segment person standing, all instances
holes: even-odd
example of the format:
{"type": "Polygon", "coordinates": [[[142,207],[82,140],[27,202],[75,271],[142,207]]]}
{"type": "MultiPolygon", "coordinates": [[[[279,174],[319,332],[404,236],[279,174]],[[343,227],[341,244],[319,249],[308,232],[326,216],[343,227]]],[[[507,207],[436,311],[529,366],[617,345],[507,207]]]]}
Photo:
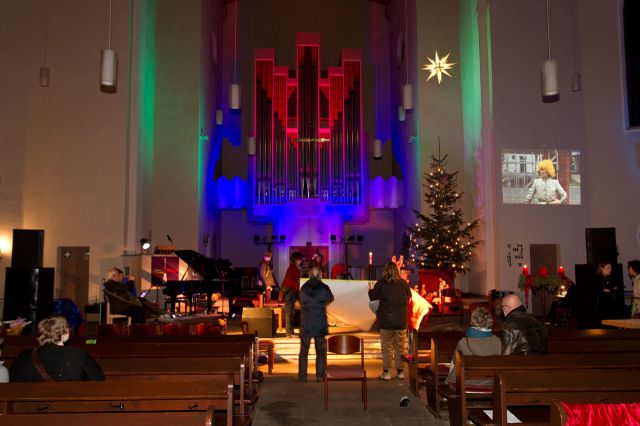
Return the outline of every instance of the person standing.
{"type": "Polygon", "coordinates": [[[290,338],[295,337],[294,332],[295,303],[298,298],[300,288],[301,268],[303,257],[302,253],[296,251],[291,254],[289,267],[286,272],[284,279],[282,283],[281,290],[284,296],[285,308],[285,321],[286,335],[290,338]]]}
{"type": "Polygon", "coordinates": [[[378,377],[382,380],[390,380],[391,357],[393,352],[395,367],[397,371],[397,379],[404,380],[402,355],[406,352],[406,335],[408,323],[408,304],[411,297],[411,291],[408,283],[400,278],[398,267],[394,262],[387,262],[382,279],[374,284],[370,284],[370,288],[368,294],[371,301],[379,300],[379,305],[376,311],[377,322],[380,329],[380,334],[383,357],[383,373],[378,377]]]}
{"type": "Polygon", "coordinates": [[[308,355],[311,339],[313,336],[315,346],[316,358],[316,381],[323,381],[326,365],[326,344],[325,337],[328,333],[328,326],[326,310],[326,306],[335,299],[329,287],[321,281],[322,277],[322,270],[317,266],[313,266],[310,271],[310,278],[302,287],[300,291],[301,315],[299,366],[298,379],[302,382],[307,382],[307,375],[308,355]]]}
{"type": "Polygon", "coordinates": [[[599,263],[596,272],[596,283],[597,305],[600,320],[605,319],[624,318],[624,295],[622,286],[612,279],[612,263],[599,263]]]}
{"type": "Polygon", "coordinates": [[[263,258],[259,265],[258,270],[259,275],[258,280],[258,286],[262,294],[264,294],[265,300],[268,303],[271,299],[271,294],[273,289],[275,285],[275,279],[271,265],[272,255],[271,251],[266,251],[263,256],[263,258]]]}
{"type": "Polygon", "coordinates": [[[631,313],[631,318],[640,318],[640,260],[633,260],[628,262],[628,271],[629,275],[632,280],[633,291],[633,295],[631,313]]]}
{"type": "Polygon", "coordinates": [[[502,301],[502,308],[505,318],[500,333],[500,338],[502,345],[502,353],[505,355],[513,354],[518,355],[541,354],[547,353],[547,331],[542,323],[527,312],[520,298],[514,294],[509,294],[504,297],[502,301]]]}
{"type": "Polygon", "coordinates": [[[87,352],[80,348],[72,347],[65,347],[64,343],[69,339],[69,327],[65,319],[59,316],[52,316],[42,320],[38,325],[38,347],[33,349],[27,349],[20,353],[10,366],[10,382],[75,381],[100,381],[105,380],[103,370],[87,352]]]}

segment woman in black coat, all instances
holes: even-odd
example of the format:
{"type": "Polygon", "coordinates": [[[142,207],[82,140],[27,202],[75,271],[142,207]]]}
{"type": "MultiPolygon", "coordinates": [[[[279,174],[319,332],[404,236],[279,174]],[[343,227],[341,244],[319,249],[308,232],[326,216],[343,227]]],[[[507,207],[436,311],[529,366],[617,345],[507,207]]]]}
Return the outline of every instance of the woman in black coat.
{"type": "Polygon", "coordinates": [[[391,355],[394,351],[395,366],[397,370],[397,379],[404,380],[402,355],[406,353],[406,335],[408,323],[408,304],[411,297],[411,291],[407,282],[401,279],[399,275],[398,266],[392,262],[387,262],[383,278],[370,288],[368,293],[370,301],[379,300],[379,305],[376,312],[377,322],[380,329],[381,343],[383,355],[383,372],[379,379],[384,380],[390,380],[391,355]]]}
{"type": "Polygon", "coordinates": [[[64,343],[69,339],[69,326],[63,317],[54,316],[43,319],[38,325],[38,347],[21,352],[11,365],[10,372],[10,382],[74,381],[99,381],[104,380],[103,370],[83,349],[74,347],[65,347],[64,343]]]}

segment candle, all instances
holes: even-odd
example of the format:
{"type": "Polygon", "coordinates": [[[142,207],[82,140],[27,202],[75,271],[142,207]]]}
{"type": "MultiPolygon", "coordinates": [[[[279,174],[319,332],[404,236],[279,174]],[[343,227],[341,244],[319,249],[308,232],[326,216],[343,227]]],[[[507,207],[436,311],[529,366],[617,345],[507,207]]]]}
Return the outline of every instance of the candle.
{"type": "Polygon", "coordinates": [[[369,265],[373,265],[373,252],[369,252],[369,265]]]}
{"type": "Polygon", "coordinates": [[[525,265],[527,264],[523,265],[522,270],[522,274],[526,276],[528,275],[529,271],[529,269],[527,265],[525,265]]]}
{"type": "Polygon", "coordinates": [[[561,265],[558,269],[558,274],[562,276],[564,276],[565,272],[565,268],[562,266],[561,265]]]}

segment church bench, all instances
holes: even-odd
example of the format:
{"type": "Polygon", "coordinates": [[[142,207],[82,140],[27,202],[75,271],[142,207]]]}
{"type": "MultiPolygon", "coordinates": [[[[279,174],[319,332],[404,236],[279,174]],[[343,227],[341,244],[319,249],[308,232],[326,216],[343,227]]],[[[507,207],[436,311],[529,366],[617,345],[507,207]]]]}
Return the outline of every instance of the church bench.
{"type": "MultiPolygon", "coordinates": [[[[188,365],[192,359],[205,358],[213,359],[234,356],[244,356],[248,372],[245,376],[249,385],[247,391],[252,401],[258,393],[255,386],[257,380],[249,380],[253,375],[253,363],[249,361],[253,359],[253,342],[229,342],[161,343],[138,343],[134,344],[121,342],[117,343],[113,342],[103,344],[91,344],[75,345],[81,347],[85,350],[100,364],[106,359],[121,359],[123,363],[128,359],[141,359],[184,358],[183,362],[188,365]]],[[[15,350],[2,355],[8,367],[19,351],[15,350]]],[[[243,381],[240,386],[245,386],[243,381]]]]}
{"type": "Polygon", "coordinates": [[[21,426],[43,424],[50,426],[102,426],[125,425],[148,426],[213,426],[226,424],[226,416],[221,413],[216,413],[212,407],[206,412],[153,412],[149,413],[131,412],[85,413],[57,413],[46,414],[46,418],[41,414],[14,414],[0,415],[0,423],[4,426],[21,426]]]}
{"type": "Polygon", "coordinates": [[[224,411],[226,415],[226,425],[231,426],[234,420],[233,409],[233,378],[229,376],[216,376],[205,380],[175,381],[162,381],[151,384],[145,380],[133,380],[125,383],[118,381],[90,382],[74,382],[4,383],[0,384],[0,415],[15,414],[33,414],[46,415],[50,413],[102,413],[125,412],[206,412],[212,407],[217,410],[224,411]]]}
{"type": "Polygon", "coordinates": [[[497,372],[512,372],[516,374],[560,374],[569,369],[576,371],[582,371],[588,374],[595,369],[603,371],[613,371],[622,370],[640,372],[640,358],[634,353],[625,354],[611,353],[573,354],[517,355],[476,356],[462,354],[457,351],[456,356],[456,381],[455,387],[443,382],[437,386],[438,398],[441,396],[448,400],[449,416],[452,425],[465,425],[469,403],[480,403],[487,406],[495,389],[491,387],[481,387],[469,386],[465,383],[469,380],[492,379],[497,372]]]}
{"type": "Polygon", "coordinates": [[[105,358],[96,360],[101,365],[107,381],[120,381],[143,380],[155,383],[162,381],[185,382],[219,376],[232,376],[234,382],[238,388],[238,394],[234,399],[239,401],[239,407],[241,415],[246,412],[245,404],[253,405],[257,398],[257,392],[249,391],[249,395],[245,394],[246,357],[241,355],[226,357],[208,358],[105,358]]]}
{"type": "MultiPolygon", "coordinates": [[[[421,383],[425,384],[426,389],[427,407],[435,416],[439,416],[440,406],[440,396],[438,392],[438,387],[446,379],[448,372],[448,365],[453,355],[457,341],[453,344],[451,339],[443,339],[437,340],[433,338],[431,344],[431,349],[429,353],[429,361],[426,366],[418,365],[416,370],[417,374],[416,387],[421,383]]],[[[613,353],[624,354],[635,353],[636,357],[640,358],[640,340],[608,338],[606,334],[594,333],[596,334],[583,334],[582,338],[566,340],[550,338],[548,342],[549,354],[582,354],[613,353]]],[[[606,330],[610,332],[619,330],[606,330]]],[[[414,386],[410,381],[410,386],[414,386]]]]}
{"type": "MultiPolygon", "coordinates": [[[[551,421],[548,408],[557,400],[573,403],[630,403],[640,401],[640,369],[629,370],[621,369],[567,369],[559,371],[502,371],[496,373],[493,397],[493,409],[494,419],[490,420],[482,410],[474,410],[470,413],[472,419],[476,424],[485,425],[507,425],[507,408],[512,407],[540,407],[539,411],[528,411],[533,418],[527,419],[526,414],[519,417],[523,424],[537,424],[550,425],[551,421]],[[540,412],[546,413],[544,418],[540,419],[540,412]]],[[[518,412],[514,412],[518,417],[518,412]]]]}
{"type": "Polygon", "coordinates": [[[464,336],[464,333],[458,332],[419,332],[414,329],[411,333],[411,338],[413,343],[409,348],[409,353],[402,358],[405,362],[410,389],[415,396],[420,396],[420,391],[424,385],[425,381],[433,377],[431,373],[431,366],[433,341],[438,341],[441,352],[436,354],[438,364],[449,363],[457,342],[464,336]]]}

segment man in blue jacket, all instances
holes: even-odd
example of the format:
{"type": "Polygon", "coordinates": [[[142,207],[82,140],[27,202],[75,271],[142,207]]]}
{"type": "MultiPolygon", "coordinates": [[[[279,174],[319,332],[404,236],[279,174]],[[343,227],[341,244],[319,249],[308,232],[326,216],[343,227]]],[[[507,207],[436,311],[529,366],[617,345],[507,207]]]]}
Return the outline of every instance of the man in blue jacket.
{"type": "Polygon", "coordinates": [[[302,287],[300,291],[301,315],[301,326],[300,337],[301,341],[299,357],[299,367],[298,380],[305,383],[307,379],[308,353],[312,336],[314,339],[316,355],[316,381],[323,381],[326,364],[326,346],[325,337],[328,333],[328,325],[326,311],[326,306],[335,299],[329,287],[321,281],[322,276],[322,272],[319,267],[315,266],[310,270],[310,278],[302,287]]]}

